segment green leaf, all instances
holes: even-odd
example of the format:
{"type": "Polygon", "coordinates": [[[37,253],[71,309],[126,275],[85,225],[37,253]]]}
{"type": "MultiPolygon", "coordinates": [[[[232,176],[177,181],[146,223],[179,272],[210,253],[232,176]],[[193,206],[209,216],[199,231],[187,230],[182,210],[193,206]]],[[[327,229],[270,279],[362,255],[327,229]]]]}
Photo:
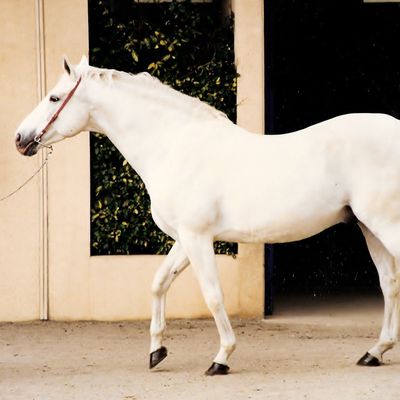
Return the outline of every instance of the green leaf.
{"type": "Polygon", "coordinates": [[[139,61],[139,58],[137,53],[133,50],[131,50],[131,55],[134,61],[137,62],[139,61]]]}

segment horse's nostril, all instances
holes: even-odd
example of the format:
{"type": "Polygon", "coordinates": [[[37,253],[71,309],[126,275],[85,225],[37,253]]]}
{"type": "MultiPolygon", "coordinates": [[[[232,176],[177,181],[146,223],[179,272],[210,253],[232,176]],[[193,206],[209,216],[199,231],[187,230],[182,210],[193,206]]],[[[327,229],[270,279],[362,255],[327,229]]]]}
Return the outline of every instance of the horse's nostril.
{"type": "Polygon", "coordinates": [[[15,138],[16,143],[20,143],[21,139],[21,134],[19,133],[16,134],[16,140],[15,138]]]}

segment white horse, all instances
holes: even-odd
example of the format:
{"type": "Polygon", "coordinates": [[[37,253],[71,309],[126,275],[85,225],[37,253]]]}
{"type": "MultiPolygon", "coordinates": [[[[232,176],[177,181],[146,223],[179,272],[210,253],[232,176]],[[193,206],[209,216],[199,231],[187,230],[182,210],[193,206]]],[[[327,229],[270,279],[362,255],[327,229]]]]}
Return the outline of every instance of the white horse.
{"type": "Polygon", "coordinates": [[[215,320],[220,337],[220,348],[207,374],[225,374],[229,371],[228,359],[235,348],[235,337],[224,306],[213,247],[214,240],[267,243],[288,242],[309,237],[335,224],[356,218],[377,268],[385,302],[383,326],[378,342],[358,361],[360,365],[379,366],[384,352],[393,347],[397,339],[400,299],[400,122],[390,116],[379,114],[354,114],[341,116],[290,134],[275,136],[266,136],[250,133],[229,121],[225,115],[197,99],[181,94],[146,74],[132,75],[117,71],[91,67],[84,56],[78,66],[73,66],[64,60],[65,72],[57,84],[19,126],[15,139],[19,153],[30,156],[36,153],[40,145],[46,146],[87,130],[105,133],[144,180],[151,199],[152,215],[158,226],[176,242],[155,276],[152,287],[153,299],[151,328],[150,367],[154,367],[167,356],[167,351],[163,344],[166,293],[172,282],[190,263],[198,279],[207,304],[215,320]]]}

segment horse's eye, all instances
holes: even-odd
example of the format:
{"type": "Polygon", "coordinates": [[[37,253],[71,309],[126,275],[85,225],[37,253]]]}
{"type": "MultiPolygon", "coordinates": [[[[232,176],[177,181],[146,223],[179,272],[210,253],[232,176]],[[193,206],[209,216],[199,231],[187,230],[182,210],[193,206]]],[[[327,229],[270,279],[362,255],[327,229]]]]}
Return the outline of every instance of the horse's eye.
{"type": "Polygon", "coordinates": [[[57,102],[61,99],[59,97],[52,95],[51,95],[49,99],[51,103],[52,102],[57,102]]]}

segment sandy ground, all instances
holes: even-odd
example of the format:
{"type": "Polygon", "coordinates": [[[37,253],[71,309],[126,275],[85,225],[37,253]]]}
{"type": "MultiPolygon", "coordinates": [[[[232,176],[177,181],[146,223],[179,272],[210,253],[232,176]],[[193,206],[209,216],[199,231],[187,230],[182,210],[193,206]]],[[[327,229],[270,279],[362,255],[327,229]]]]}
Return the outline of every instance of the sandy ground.
{"type": "Polygon", "coordinates": [[[327,302],[319,300],[304,303],[295,298],[278,308],[275,316],[265,321],[255,320],[232,320],[238,341],[238,347],[230,361],[231,374],[227,376],[205,377],[203,372],[210,365],[218,346],[216,330],[211,320],[189,320],[169,321],[166,344],[169,349],[169,357],[153,371],[148,370],[148,322],[126,322],[114,323],[92,322],[44,322],[0,324],[0,399],[48,400],[55,399],[109,400],[180,399],[325,399],[400,399],[400,351],[397,347],[385,356],[385,365],[377,368],[357,367],[355,363],[373,343],[379,332],[382,306],[380,300],[368,298],[352,299],[337,298],[327,302]]]}

